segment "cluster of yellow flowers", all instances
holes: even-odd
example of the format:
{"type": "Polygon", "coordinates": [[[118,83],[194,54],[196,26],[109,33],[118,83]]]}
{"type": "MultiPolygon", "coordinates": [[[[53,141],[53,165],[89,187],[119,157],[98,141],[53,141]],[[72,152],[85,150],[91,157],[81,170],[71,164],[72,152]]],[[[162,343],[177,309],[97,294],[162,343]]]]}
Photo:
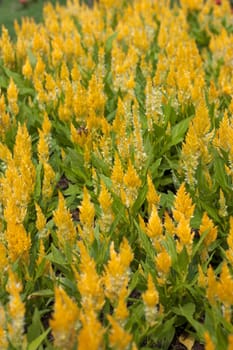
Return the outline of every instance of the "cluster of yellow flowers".
{"type": "MultiPolygon", "coordinates": [[[[204,303],[213,309],[221,327],[226,327],[226,346],[230,349],[233,341],[232,314],[233,215],[232,211],[233,161],[232,20],[229,2],[224,0],[218,6],[211,0],[192,0],[168,1],[139,0],[125,1],[99,0],[90,8],[76,0],[68,0],[66,7],[45,5],[43,23],[37,24],[32,19],[24,18],[21,25],[15,22],[16,41],[10,39],[7,29],[3,27],[0,39],[0,72],[5,78],[0,83],[0,287],[4,292],[0,294],[0,349],[27,349],[28,320],[32,315],[30,294],[54,288],[54,300],[49,322],[55,349],[138,349],[147,341],[160,344],[159,333],[157,343],[149,329],[163,326],[183,301],[187,303],[199,293],[203,303],[200,319],[206,311],[204,303]],[[58,187],[61,176],[65,178],[68,188],[58,187]],[[171,204],[171,176],[174,183],[171,204]],[[74,217],[74,207],[79,217],[74,217]]],[[[205,323],[198,339],[206,344],[206,349],[220,349],[216,337],[205,323]]],[[[47,310],[51,305],[44,303],[43,294],[39,306],[47,310]]]]}

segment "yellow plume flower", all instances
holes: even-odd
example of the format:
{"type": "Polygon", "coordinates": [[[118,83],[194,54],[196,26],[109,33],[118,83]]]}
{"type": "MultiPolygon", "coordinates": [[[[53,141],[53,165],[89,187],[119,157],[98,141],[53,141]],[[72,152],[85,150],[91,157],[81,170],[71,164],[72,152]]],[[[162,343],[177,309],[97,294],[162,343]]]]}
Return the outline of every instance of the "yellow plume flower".
{"type": "Polygon", "coordinates": [[[102,307],[104,303],[103,283],[102,279],[98,274],[96,270],[96,264],[93,258],[91,258],[83,242],[79,242],[78,245],[80,252],[80,256],[81,260],[79,266],[79,273],[75,271],[77,282],[77,286],[81,295],[81,300],[82,306],[85,311],[90,310],[99,311],[102,307]]]}
{"type": "Polygon", "coordinates": [[[61,192],[59,192],[58,195],[58,207],[53,213],[53,218],[54,222],[57,227],[56,234],[57,232],[58,241],[59,245],[63,248],[64,248],[66,244],[72,247],[74,244],[76,240],[76,229],[73,222],[71,213],[69,211],[66,206],[65,199],[61,192]]]}
{"type": "Polygon", "coordinates": [[[17,115],[19,111],[18,103],[18,89],[12,78],[11,77],[9,85],[7,89],[7,95],[8,103],[10,110],[13,113],[11,114],[17,115]]]}
{"type": "Polygon", "coordinates": [[[155,205],[153,203],[152,207],[151,216],[150,214],[149,220],[147,224],[146,233],[152,240],[155,239],[160,239],[163,233],[163,228],[162,223],[155,205]]]}
{"type": "Polygon", "coordinates": [[[20,282],[12,271],[11,268],[8,273],[8,280],[6,289],[9,293],[10,297],[7,307],[8,321],[7,327],[7,331],[8,337],[12,345],[16,348],[20,348],[24,340],[24,324],[25,310],[25,306],[21,299],[20,294],[22,290],[22,286],[20,282]]]}
{"type": "Polygon", "coordinates": [[[110,246],[110,259],[105,267],[105,271],[103,275],[103,280],[105,288],[105,293],[108,298],[112,301],[119,300],[119,295],[124,285],[128,283],[130,272],[130,264],[133,259],[133,253],[129,244],[127,240],[124,237],[120,247],[119,253],[116,252],[114,248],[114,243],[112,242],[110,246]]]}
{"type": "Polygon", "coordinates": [[[154,284],[151,274],[148,274],[147,286],[147,290],[142,294],[142,298],[144,303],[145,309],[145,314],[147,322],[151,325],[155,323],[158,310],[157,308],[159,303],[159,295],[157,290],[154,284]]]}
{"type": "Polygon", "coordinates": [[[205,246],[207,247],[216,240],[217,236],[217,227],[215,226],[214,225],[213,221],[209,218],[206,212],[205,212],[202,218],[202,220],[199,231],[200,236],[205,232],[208,230],[207,236],[205,237],[204,242],[205,246]]]}
{"type": "Polygon", "coordinates": [[[178,190],[176,196],[174,204],[174,208],[172,212],[175,220],[178,222],[179,222],[182,217],[183,217],[188,220],[190,220],[192,218],[195,206],[196,205],[192,204],[192,200],[190,196],[185,190],[185,185],[183,182],[182,184],[178,190]]]}
{"type": "Polygon", "coordinates": [[[131,343],[132,339],[132,335],[130,334],[126,331],[124,329],[112,316],[108,315],[107,317],[111,327],[109,334],[109,343],[111,348],[116,349],[127,350],[129,347],[131,343]]]}
{"type": "Polygon", "coordinates": [[[103,342],[104,342],[103,338],[105,331],[98,319],[96,314],[93,309],[89,309],[87,313],[81,313],[80,318],[81,323],[82,327],[78,335],[78,349],[81,350],[86,350],[88,344],[88,348],[94,350],[104,349],[104,347],[103,342]]]}
{"type": "Polygon", "coordinates": [[[31,65],[29,60],[27,56],[27,58],[26,61],[22,68],[22,71],[24,78],[29,79],[27,80],[31,79],[33,74],[31,65]]]}
{"type": "Polygon", "coordinates": [[[52,330],[52,332],[54,339],[54,345],[59,349],[73,349],[73,347],[77,337],[77,330],[79,319],[79,309],[75,301],[70,298],[64,290],[60,287],[55,287],[55,301],[53,317],[50,321],[50,325],[52,330]]]}
{"type": "Polygon", "coordinates": [[[79,215],[80,221],[79,232],[82,238],[86,240],[91,243],[94,239],[94,227],[95,209],[93,204],[90,199],[90,196],[86,187],[84,187],[83,192],[83,199],[80,206],[79,207],[80,214],[79,215]]]}
{"type": "Polygon", "coordinates": [[[147,175],[147,181],[148,187],[147,198],[146,196],[148,203],[148,211],[150,215],[152,209],[152,205],[156,205],[154,206],[158,207],[160,200],[160,196],[158,195],[153,183],[150,175],[147,175]]]}

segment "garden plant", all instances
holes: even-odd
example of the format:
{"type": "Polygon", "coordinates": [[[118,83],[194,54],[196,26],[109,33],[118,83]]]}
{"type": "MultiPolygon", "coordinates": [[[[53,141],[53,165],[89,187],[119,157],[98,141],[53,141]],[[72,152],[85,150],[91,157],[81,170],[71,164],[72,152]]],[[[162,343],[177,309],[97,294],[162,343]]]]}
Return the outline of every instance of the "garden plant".
{"type": "Polygon", "coordinates": [[[19,350],[83,350],[112,349],[119,350],[180,349],[233,350],[233,76],[233,19],[229,2],[190,0],[171,1],[135,0],[98,0],[91,8],[77,0],[68,0],[66,6],[45,4],[42,23],[36,24],[33,19],[24,18],[21,24],[15,22],[15,41],[3,26],[0,40],[0,342],[0,349],[19,350]]]}

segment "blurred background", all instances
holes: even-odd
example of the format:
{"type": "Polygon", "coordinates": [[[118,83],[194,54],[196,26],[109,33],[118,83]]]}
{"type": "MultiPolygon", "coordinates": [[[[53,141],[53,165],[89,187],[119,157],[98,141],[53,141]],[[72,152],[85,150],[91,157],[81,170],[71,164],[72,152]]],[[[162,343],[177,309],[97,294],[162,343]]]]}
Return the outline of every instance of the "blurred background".
{"type": "MultiPolygon", "coordinates": [[[[9,31],[11,37],[13,38],[15,37],[14,28],[14,19],[20,21],[21,17],[25,16],[30,17],[34,17],[35,21],[38,22],[42,20],[43,6],[48,1],[44,0],[0,0],[0,34],[1,30],[3,24],[9,31]]],[[[49,0],[53,4],[59,3],[62,5],[66,5],[66,0],[49,0]]],[[[85,0],[86,3],[91,4],[93,0],[85,0]]]]}

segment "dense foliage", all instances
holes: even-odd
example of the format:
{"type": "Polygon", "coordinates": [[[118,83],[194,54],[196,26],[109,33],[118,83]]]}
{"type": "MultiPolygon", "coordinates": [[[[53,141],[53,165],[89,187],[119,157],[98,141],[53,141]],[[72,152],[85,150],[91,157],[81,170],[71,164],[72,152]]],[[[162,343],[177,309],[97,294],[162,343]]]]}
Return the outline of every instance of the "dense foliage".
{"type": "Polygon", "coordinates": [[[232,308],[233,304],[233,99],[233,26],[229,1],[223,0],[219,6],[214,1],[182,0],[177,2],[145,0],[124,1],[101,0],[91,8],[74,0],[68,0],[66,7],[45,4],[43,22],[39,24],[25,18],[20,25],[15,23],[16,41],[12,41],[4,27],[0,40],[0,192],[1,215],[0,221],[0,349],[42,349],[169,349],[175,338],[181,336],[185,344],[205,344],[205,349],[230,350],[233,346],[232,308]]]}

